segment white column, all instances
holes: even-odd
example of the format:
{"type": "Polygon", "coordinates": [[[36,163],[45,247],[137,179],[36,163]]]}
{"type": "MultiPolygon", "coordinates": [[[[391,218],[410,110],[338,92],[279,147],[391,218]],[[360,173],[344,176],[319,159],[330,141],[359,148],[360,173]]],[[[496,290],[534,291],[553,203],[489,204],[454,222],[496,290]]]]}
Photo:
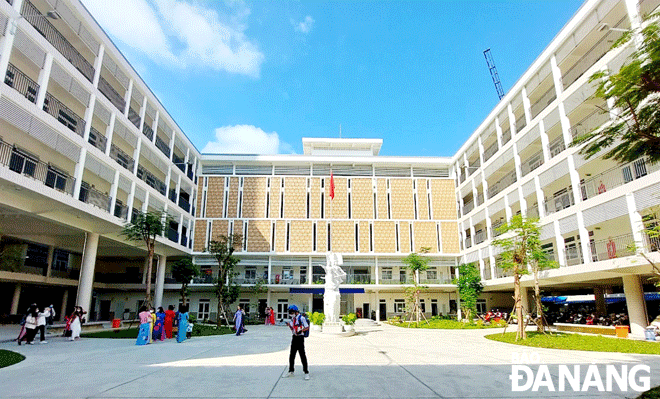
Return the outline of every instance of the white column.
{"type": "Polygon", "coordinates": [[[511,133],[512,139],[513,139],[518,132],[517,127],[515,124],[515,116],[512,109],[510,102],[508,105],[507,103],[507,113],[509,121],[509,125],[511,133]]]}
{"type": "Polygon", "coordinates": [[[561,266],[566,266],[565,251],[565,242],[560,230],[559,225],[559,221],[554,219],[553,223],[556,247],[557,261],[561,266]]]}
{"type": "MultiPolygon", "coordinates": [[[[269,256],[268,261],[268,284],[272,284],[272,257],[269,256]]],[[[269,293],[270,295],[270,291],[269,289],[269,293]]]]}
{"type": "Polygon", "coordinates": [[[499,117],[496,117],[495,120],[496,136],[498,144],[498,148],[501,149],[503,144],[502,136],[503,134],[500,124],[499,117]]]}
{"type": "Polygon", "coordinates": [[[522,186],[519,185],[517,189],[518,193],[521,211],[521,215],[522,215],[527,218],[527,202],[524,196],[524,192],[523,191],[522,186]]]}
{"type": "Polygon", "coordinates": [[[486,226],[486,236],[487,240],[491,240],[493,239],[492,228],[492,222],[488,208],[489,207],[485,207],[484,210],[485,214],[486,226]]]}
{"type": "Polygon", "coordinates": [[[94,63],[95,72],[92,83],[95,88],[98,87],[98,84],[100,77],[102,67],[102,63],[104,55],[105,48],[103,44],[100,44],[99,49],[99,51],[94,63]]]}
{"type": "Polygon", "coordinates": [[[44,66],[41,70],[37,82],[39,86],[39,90],[36,101],[36,105],[38,109],[43,109],[44,104],[48,86],[50,74],[52,69],[53,57],[52,53],[47,52],[45,57],[44,66]]]}
{"type": "Polygon", "coordinates": [[[313,258],[309,257],[307,279],[308,280],[304,283],[311,285],[312,283],[312,278],[313,270],[312,259],[313,258]]]}
{"type": "Polygon", "coordinates": [[[479,251],[479,257],[478,261],[481,278],[483,280],[485,280],[485,263],[484,259],[481,258],[481,251],[479,251]]]}
{"type": "Polygon", "coordinates": [[[74,180],[73,198],[78,200],[80,194],[82,181],[84,173],[86,159],[87,149],[83,147],[80,152],[78,163],[75,165],[74,174],[75,182],[74,180]]]}
{"type": "Polygon", "coordinates": [[[142,142],[142,135],[139,135],[136,147],[133,153],[134,165],[133,170],[133,174],[137,174],[137,172],[139,164],[139,159],[142,142]]]}
{"type": "Polygon", "coordinates": [[[376,290],[375,293],[375,298],[376,304],[375,308],[376,314],[376,320],[378,323],[381,319],[380,310],[380,299],[379,290],[376,290]]]}
{"type": "Polygon", "coordinates": [[[132,221],[133,207],[135,196],[136,183],[135,181],[131,181],[131,185],[130,192],[128,196],[127,205],[128,210],[127,219],[130,223],[131,219],[132,221]]]}
{"type": "Polygon", "coordinates": [[[491,279],[495,279],[496,277],[496,262],[494,254],[493,247],[489,245],[488,250],[489,248],[489,260],[491,272],[491,279]]]}
{"type": "Polygon", "coordinates": [[[178,244],[181,244],[182,235],[183,221],[183,214],[180,214],[179,222],[177,230],[178,238],[178,244]]]}
{"type": "Polygon", "coordinates": [[[274,306],[271,303],[271,290],[269,287],[267,290],[267,306],[272,307],[274,306]]]}
{"type": "Polygon", "coordinates": [[[477,139],[478,144],[478,148],[479,154],[480,164],[483,168],[484,160],[484,149],[481,137],[480,135],[477,139]]]}
{"type": "Polygon", "coordinates": [[[10,17],[5,29],[4,36],[0,40],[0,72],[2,77],[6,76],[6,73],[9,63],[14,40],[17,27],[18,20],[14,21],[10,17]]]}
{"type": "Polygon", "coordinates": [[[630,21],[631,27],[632,32],[633,30],[633,37],[636,48],[638,48],[642,45],[643,38],[639,32],[640,27],[642,21],[639,14],[638,5],[639,0],[625,0],[625,4],[627,13],[630,21]]]}
{"type": "Polygon", "coordinates": [[[510,223],[510,221],[512,217],[512,211],[509,202],[508,195],[504,195],[503,197],[504,201],[505,215],[507,224],[509,221],[510,223]]]}
{"type": "Polygon", "coordinates": [[[16,283],[12,300],[10,314],[14,315],[19,313],[18,312],[18,308],[20,299],[21,291],[22,286],[21,283],[16,283]]]}
{"type": "Polygon", "coordinates": [[[626,199],[631,229],[637,253],[639,253],[645,249],[645,242],[643,232],[645,229],[642,217],[636,209],[636,205],[633,192],[628,192],[630,193],[626,193],[626,199]]]}
{"type": "Polygon", "coordinates": [[[579,204],[582,200],[582,196],[580,188],[580,177],[578,172],[575,167],[574,158],[573,156],[568,156],[567,159],[569,175],[572,187],[572,191],[575,203],[575,204],[579,204]]]}
{"type": "Polygon", "coordinates": [[[155,289],[154,298],[154,307],[157,308],[162,306],[163,295],[164,289],[164,283],[166,268],[167,257],[164,255],[159,255],[156,275],[155,289]]]}
{"type": "Polygon", "coordinates": [[[378,285],[379,283],[380,278],[379,271],[378,259],[376,256],[375,261],[375,284],[378,285]]]}
{"type": "Polygon", "coordinates": [[[114,215],[114,211],[117,200],[117,196],[119,179],[120,175],[119,170],[115,170],[115,172],[112,185],[111,184],[110,197],[111,200],[110,204],[110,208],[109,210],[110,214],[114,215]]]}
{"type": "Polygon", "coordinates": [[[90,96],[88,107],[86,108],[84,117],[85,125],[83,136],[84,142],[88,142],[90,132],[92,124],[94,109],[96,100],[96,96],[93,92],[90,96]]]}
{"type": "Polygon", "coordinates": [[[308,310],[309,314],[311,314],[313,305],[313,294],[308,294],[308,310]]]}
{"type": "Polygon", "coordinates": [[[526,120],[526,125],[530,124],[532,119],[531,112],[531,105],[528,97],[527,92],[525,87],[523,87],[521,91],[522,100],[525,118],[526,120]]]}
{"type": "Polygon", "coordinates": [[[538,175],[534,175],[535,190],[537,199],[538,206],[539,218],[541,218],[545,217],[545,200],[544,193],[540,186],[540,180],[538,175]]]}
{"type": "Polygon", "coordinates": [[[125,94],[125,98],[124,99],[126,104],[123,112],[126,117],[128,117],[128,112],[130,107],[132,95],[133,85],[133,79],[130,79],[129,82],[128,87],[125,94]]]}
{"type": "Polygon", "coordinates": [[[623,275],[623,285],[626,301],[631,331],[631,335],[644,337],[644,331],[648,324],[648,318],[642,283],[639,275],[623,275]]]}
{"type": "Polygon", "coordinates": [[[55,247],[51,246],[48,246],[47,260],[47,264],[46,277],[50,277],[51,275],[52,265],[55,247]]]}
{"type": "Polygon", "coordinates": [[[457,320],[462,320],[462,315],[460,299],[460,295],[457,289],[456,294],[457,313],[457,320]]]}
{"type": "Polygon", "coordinates": [[[520,181],[523,176],[522,177],[521,159],[519,153],[518,144],[514,141],[513,146],[512,144],[514,162],[514,166],[516,177],[516,181],[520,181]]]}
{"type": "Polygon", "coordinates": [[[559,98],[563,92],[563,87],[562,76],[561,71],[557,63],[556,56],[552,55],[550,62],[551,70],[557,99],[559,98]]]}
{"type": "Polygon", "coordinates": [[[538,123],[540,134],[542,149],[543,153],[544,163],[547,163],[551,158],[549,140],[549,138],[545,130],[544,123],[543,119],[540,119],[538,123]]]}
{"type": "Polygon", "coordinates": [[[90,311],[92,296],[95,264],[99,240],[99,234],[95,233],[87,232],[82,256],[83,257],[81,266],[78,289],[76,301],[77,305],[82,307],[85,310],[90,311]]]}
{"type": "Polygon", "coordinates": [[[105,155],[110,156],[114,131],[114,127],[116,118],[116,112],[112,111],[111,114],[109,123],[106,129],[107,147],[106,145],[105,155]]]}

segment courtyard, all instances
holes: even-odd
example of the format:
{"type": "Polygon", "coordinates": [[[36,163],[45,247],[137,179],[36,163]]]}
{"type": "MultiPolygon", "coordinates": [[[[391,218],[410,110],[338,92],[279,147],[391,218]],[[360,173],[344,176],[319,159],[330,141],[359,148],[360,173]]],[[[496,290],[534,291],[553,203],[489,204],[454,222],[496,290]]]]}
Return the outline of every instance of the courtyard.
{"type": "Polygon", "coordinates": [[[604,375],[605,364],[644,364],[650,366],[651,386],[660,385],[660,356],[636,355],[527,348],[488,340],[484,336],[497,330],[437,330],[405,329],[386,325],[358,331],[353,337],[338,337],[314,333],[305,341],[312,379],[304,382],[298,358],[295,378],[280,379],[286,370],[290,333],[285,326],[249,326],[249,332],[242,336],[226,335],[194,338],[178,345],[174,340],[138,347],[129,339],[84,339],[73,343],[58,337],[50,338],[47,345],[18,346],[12,342],[3,342],[0,347],[24,354],[27,360],[0,370],[0,397],[81,398],[157,398],[170,397],[203,398],[219,397],[232,398],[471,398],[584,397],[633,398],[640,395],[635,391],[619,392],[615,383],[613,392],[599,392],[593,388],[586,392],[549,392],[543,387],[537,392],[512,392],[510,378],[512,356],[531,356],[534,351],[542,364],[549,364],[554,379],[553,364],[584,365],[582,375],[593,362],[604,375]]]}

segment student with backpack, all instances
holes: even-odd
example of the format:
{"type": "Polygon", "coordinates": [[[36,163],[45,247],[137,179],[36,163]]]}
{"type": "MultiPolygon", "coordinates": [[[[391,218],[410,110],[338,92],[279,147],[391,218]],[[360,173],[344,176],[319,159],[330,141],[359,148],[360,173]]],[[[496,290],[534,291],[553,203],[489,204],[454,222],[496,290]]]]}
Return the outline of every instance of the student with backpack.
{"type": "Polygon", "coordinates": [[[305,380],[309,380],[310,378],[304,344],[304,339],[309,336],[309,322],[300,314],[296,305],[290,305],[288,311],[291,320],[288,325],[292,332],[292,337],[289,361],[289,372],[282,377],[286,378],[294,376],[294,364],[297,351],[300,355],[300,356],[303,367],[304,377],[305,380]]]}

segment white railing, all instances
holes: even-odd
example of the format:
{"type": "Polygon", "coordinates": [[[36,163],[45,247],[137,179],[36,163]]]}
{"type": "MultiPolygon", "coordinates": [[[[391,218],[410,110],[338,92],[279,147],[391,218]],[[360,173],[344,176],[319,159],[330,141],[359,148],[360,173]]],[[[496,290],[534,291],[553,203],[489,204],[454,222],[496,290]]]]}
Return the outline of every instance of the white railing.
{"type": "Polygon", "coordinates": [[[575,205],[574,197],[572,192],[569,188],[569,191],[563,194],[554,197],[545,201],[544,204],[545,214],[548,215],[560,211],[569,207],[575,205]]]}
{"type": "Polygon", "coordinates": [[[550,157],[553,158],[558,155],[563,151],[564,151],[566,147],[565,146],[564,139],[562,135],[560,135],[555,139],[549,143],[549,147],[550,157]]]}
{"type": "Polygon", "coordinates": [[[593,261],[600,261],[634,255],[634,239],[632,234],[628,234],[592,242],[591,245],[592,257],[593,261]]]}
{"type": "Polygon", "coordinates": [[[483,154],[484,160],[485,161],[486,161],[492,157],[498,150],[498,144],[496,140],[495,142],[484,151],[484,156],[483,154]]]}
{"type": "Polygon", "coordinates": [[[486,238],[486,234],[485,231],[481,230],[476,232],[474,237],[475,245],[479,244],[484,242],[486,238]]]}
{"type": "Polygon", "coordinates": [[[581,191],[583,200],[589,199],[630,182],[645,176],[660,169],[660,164],[652,164],[644,159],[639,159],[622,167],[617,166],[594,176],[585,181],[581,186],[581,191]]]}
{"type": "Polygon", "coordinates": [[[598,128],[610,120],[609,112],[597,108],[592,112],[578,122],[572,125],[570,130],[573,138],[590,132],[598,128]]]}
{"type": "Polygon", "coordinates": [[[522,162],[521,166],[521,170],[522,176],[524,176],[541,166],[544,162],[543,156],[543,152],[544,151],[540,150],[522,162]]]}
{"type": "Polygon", "coordinates": [[[574,246],[569,247],[565,247],[565,255],[566,265],[569,266],[579,265],[579,264],[583,263],[582,260],[581,248],[574,246]]]}
{"type": "Polygon", "coordinates": [[[531,106],[531,113],[533,119],[550,104],[556,99],[556,91],[554,85],[550,85],[552,86],[531,106]]]}
{"type": "Polygon", "coordinates": [[[463,214],[464,216],[468,214],[474,207],[474,202],[471,200],[464,204],[463,210],[463,214]]]}
{"type": "Polygon", "coordinates": [[[494,184],[488,188],[488,199],[492,198],[504,189],[517,181],[517,176],[516,176],[515,170],[510,173],[494,184]]]}

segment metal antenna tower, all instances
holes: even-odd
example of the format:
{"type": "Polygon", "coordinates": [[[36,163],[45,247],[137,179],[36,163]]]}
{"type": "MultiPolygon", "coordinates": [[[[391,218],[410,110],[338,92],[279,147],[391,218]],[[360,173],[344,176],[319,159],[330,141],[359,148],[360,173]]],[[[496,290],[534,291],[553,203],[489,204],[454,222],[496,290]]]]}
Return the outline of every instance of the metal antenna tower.
{"type": "Polygon", "coordinates": [[[504,93],[502,87],[497,70],[494,63],[490,48],[487,48],[483,53],[485,57],[491,76],[497,92],[498,96],[500,100],[504,97],[504,93]]]}

